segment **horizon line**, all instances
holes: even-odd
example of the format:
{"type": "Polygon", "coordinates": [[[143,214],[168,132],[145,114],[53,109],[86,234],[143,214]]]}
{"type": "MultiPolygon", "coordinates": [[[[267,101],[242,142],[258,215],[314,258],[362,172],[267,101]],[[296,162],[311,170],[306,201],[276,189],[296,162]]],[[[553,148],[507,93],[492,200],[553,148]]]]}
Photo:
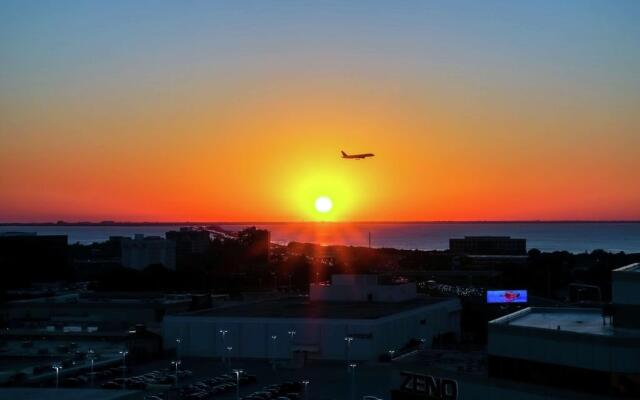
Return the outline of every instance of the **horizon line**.
{"type": "Polygon", "coordinates": [[[62,220],[58,221],[12,222],[0,222],[0,226],[131,226],[154,225],[256,225],[306,224],[466,224],[483,224],[502,223],[506,224],[513,223],[620,223],[640,223],[640,219],[621,219],[605,220],[569,219],[563,220],[561,219],[555,220],[534,219],[536,220],[399,220],[395,221],[389,220],[324,221],[249,221],[148,221],[118,221],[114,220],[92,221],[66,221],[62,220]]]}

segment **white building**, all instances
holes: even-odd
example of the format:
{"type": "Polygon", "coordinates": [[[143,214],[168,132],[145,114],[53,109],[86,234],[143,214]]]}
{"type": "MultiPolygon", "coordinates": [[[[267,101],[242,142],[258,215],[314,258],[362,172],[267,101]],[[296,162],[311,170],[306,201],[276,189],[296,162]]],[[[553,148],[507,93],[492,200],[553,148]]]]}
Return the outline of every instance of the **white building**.
{"type": "Polygon", "coordinates": [[[635,264],[613,271],[612,297],[613,304],[602,309],[571,308],[528,308],[492,321],[489,325],[489,337],[488,348],[490,376],[604,395],[622,396],[627,395],[640,396],[640,264],[635,264]]]}
{"type": "MultiPolygon", "coordinates": [[[[413,339],[430,343],[435,336],[448,334],[456,337],[459,333],[461,305],[457,299],[436,299],[416,296],[414,286],[414,296],[405,300],[397,296],[393,302],[377,302],[375,297],[360,289],[366,287],[376,293],[385,293],[385,289],[377,288],[372,278],[334,276],[333,282],[338,283],[345,296],[320,289],[309,298],[299,297],[253,302],[248,302],[192,313],[164,317],[164,328],[165,348],[175,348],[177,338],[181,338],[180,353],[186,356],[201,356],[216,357],[227,356],[246,358],[269,358],[276,359],[303,358],[346,360],[375,360],[389,351],[398,349],[406,345],[413,339]],[[346,294],[352,290],[360,294],[352,296],[346,294]]],[[[395,293],[391,288],[389,293],[395,293]]]]}
{"type": "Polygon", "coordinates": [[[160,264],[170,269],[175,269],[176,245],[174,241],[155,236],[145,236],[141,234],[136,234],[134,238],[121,238],[121,251],[122,265],[127,268],[142,269],[154,264],[160,264]]]}

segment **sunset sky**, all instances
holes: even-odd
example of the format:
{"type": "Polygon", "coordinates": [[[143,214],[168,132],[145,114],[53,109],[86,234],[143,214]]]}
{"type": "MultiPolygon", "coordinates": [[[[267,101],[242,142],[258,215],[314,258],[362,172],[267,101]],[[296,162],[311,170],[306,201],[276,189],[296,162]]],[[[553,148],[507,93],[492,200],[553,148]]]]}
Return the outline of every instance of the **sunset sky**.
{"type": "Polygon", "coordinates": [[[1,1],[0,6],[0,221],[113,220],[144,221],[343,221],[640,219],[640,1],[338,1],[1,1]],[[334,208],[326,214],[317,213],[313,204],[320,195],[330,197],[334,208]],[[340,149],[350,153],[373,152],[377,156],[361,161],[340,159],[340,149]]]}

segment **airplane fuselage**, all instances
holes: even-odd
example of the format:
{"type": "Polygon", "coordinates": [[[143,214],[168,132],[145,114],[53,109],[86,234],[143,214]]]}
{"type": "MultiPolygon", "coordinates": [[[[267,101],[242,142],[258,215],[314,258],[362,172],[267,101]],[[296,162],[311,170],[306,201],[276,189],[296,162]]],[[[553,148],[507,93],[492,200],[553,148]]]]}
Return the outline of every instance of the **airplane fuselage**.
{"type": "Polygon", "coordinates": [[[356,154],[350,155],[342,151],[342,158],[347,159],[353,159],[357,160],[364,159],[368,157],[372,157],[376,155],[372,153],[356,154]]]}

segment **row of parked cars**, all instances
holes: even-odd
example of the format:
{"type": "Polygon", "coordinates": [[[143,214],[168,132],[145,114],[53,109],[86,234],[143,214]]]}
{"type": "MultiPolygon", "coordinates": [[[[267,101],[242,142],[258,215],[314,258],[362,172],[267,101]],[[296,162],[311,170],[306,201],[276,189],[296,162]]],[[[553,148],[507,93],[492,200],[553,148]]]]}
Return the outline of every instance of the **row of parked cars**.
{"type": "Polygon", "coordinates": [[[255,383],[257,380],[256,376],[242,372],[237,376],[234,374],[224,374],[211,378],[204,379],[186,386],[180,390],[180,398],[184,400],[198,400],[205,399],[236,390],[238,384],[241,385],[255,383]]]}
{"type": "MultiPolygon", "coordinates": [[[[70,376],[66,377],[60,382],[63,387],[79,387],[91,383],[91,372],[82,372],[74,376],[70,376]]],[[[124,373],[129,369],[123,366],[109,368],[99,371],[93,373],[93,379],[94,381],[102,379],[106,379],[114,377],[122,377],[124,373]]]]}
{"type": "MultiPolygon", "coordinates": [[[[179,398],[182,400],[198,400],[207,399],[225,393],[236,390],[238,381],[240,385],[255,383],[257,380],[256,376],[242,372],[237,376],[234,374],[224,374],[211,378],[203,379],[185,386],[179,390],[179,398]]],[[[145,400],[164,400],[164,393],[146,395],[145,400]]]]}
{"type": "Polygon", "coordinates": [[[249,395],[242,398],[242,400],[300,400],[300,392],[303,387],[303,382],[285,382],[278,384],[274,384],[264,387],[262,390],[254,392],[249,395]]]}
{"type": "MultiPolygon", "coordinates": [[[[112,379],[102,384],[101,387],[107,389],[120,389],[124,387],[128,389],[132,389],[143,390],[152,385],[172,385],[175,383],[176,371],[169,367],[164,370],[157,370],[144,374],[126,378],[123,377],[112,379]]],[[[192,375],[192,371],[185,369],[178,371],[178,378],[181,379],[192,375]]]]}

